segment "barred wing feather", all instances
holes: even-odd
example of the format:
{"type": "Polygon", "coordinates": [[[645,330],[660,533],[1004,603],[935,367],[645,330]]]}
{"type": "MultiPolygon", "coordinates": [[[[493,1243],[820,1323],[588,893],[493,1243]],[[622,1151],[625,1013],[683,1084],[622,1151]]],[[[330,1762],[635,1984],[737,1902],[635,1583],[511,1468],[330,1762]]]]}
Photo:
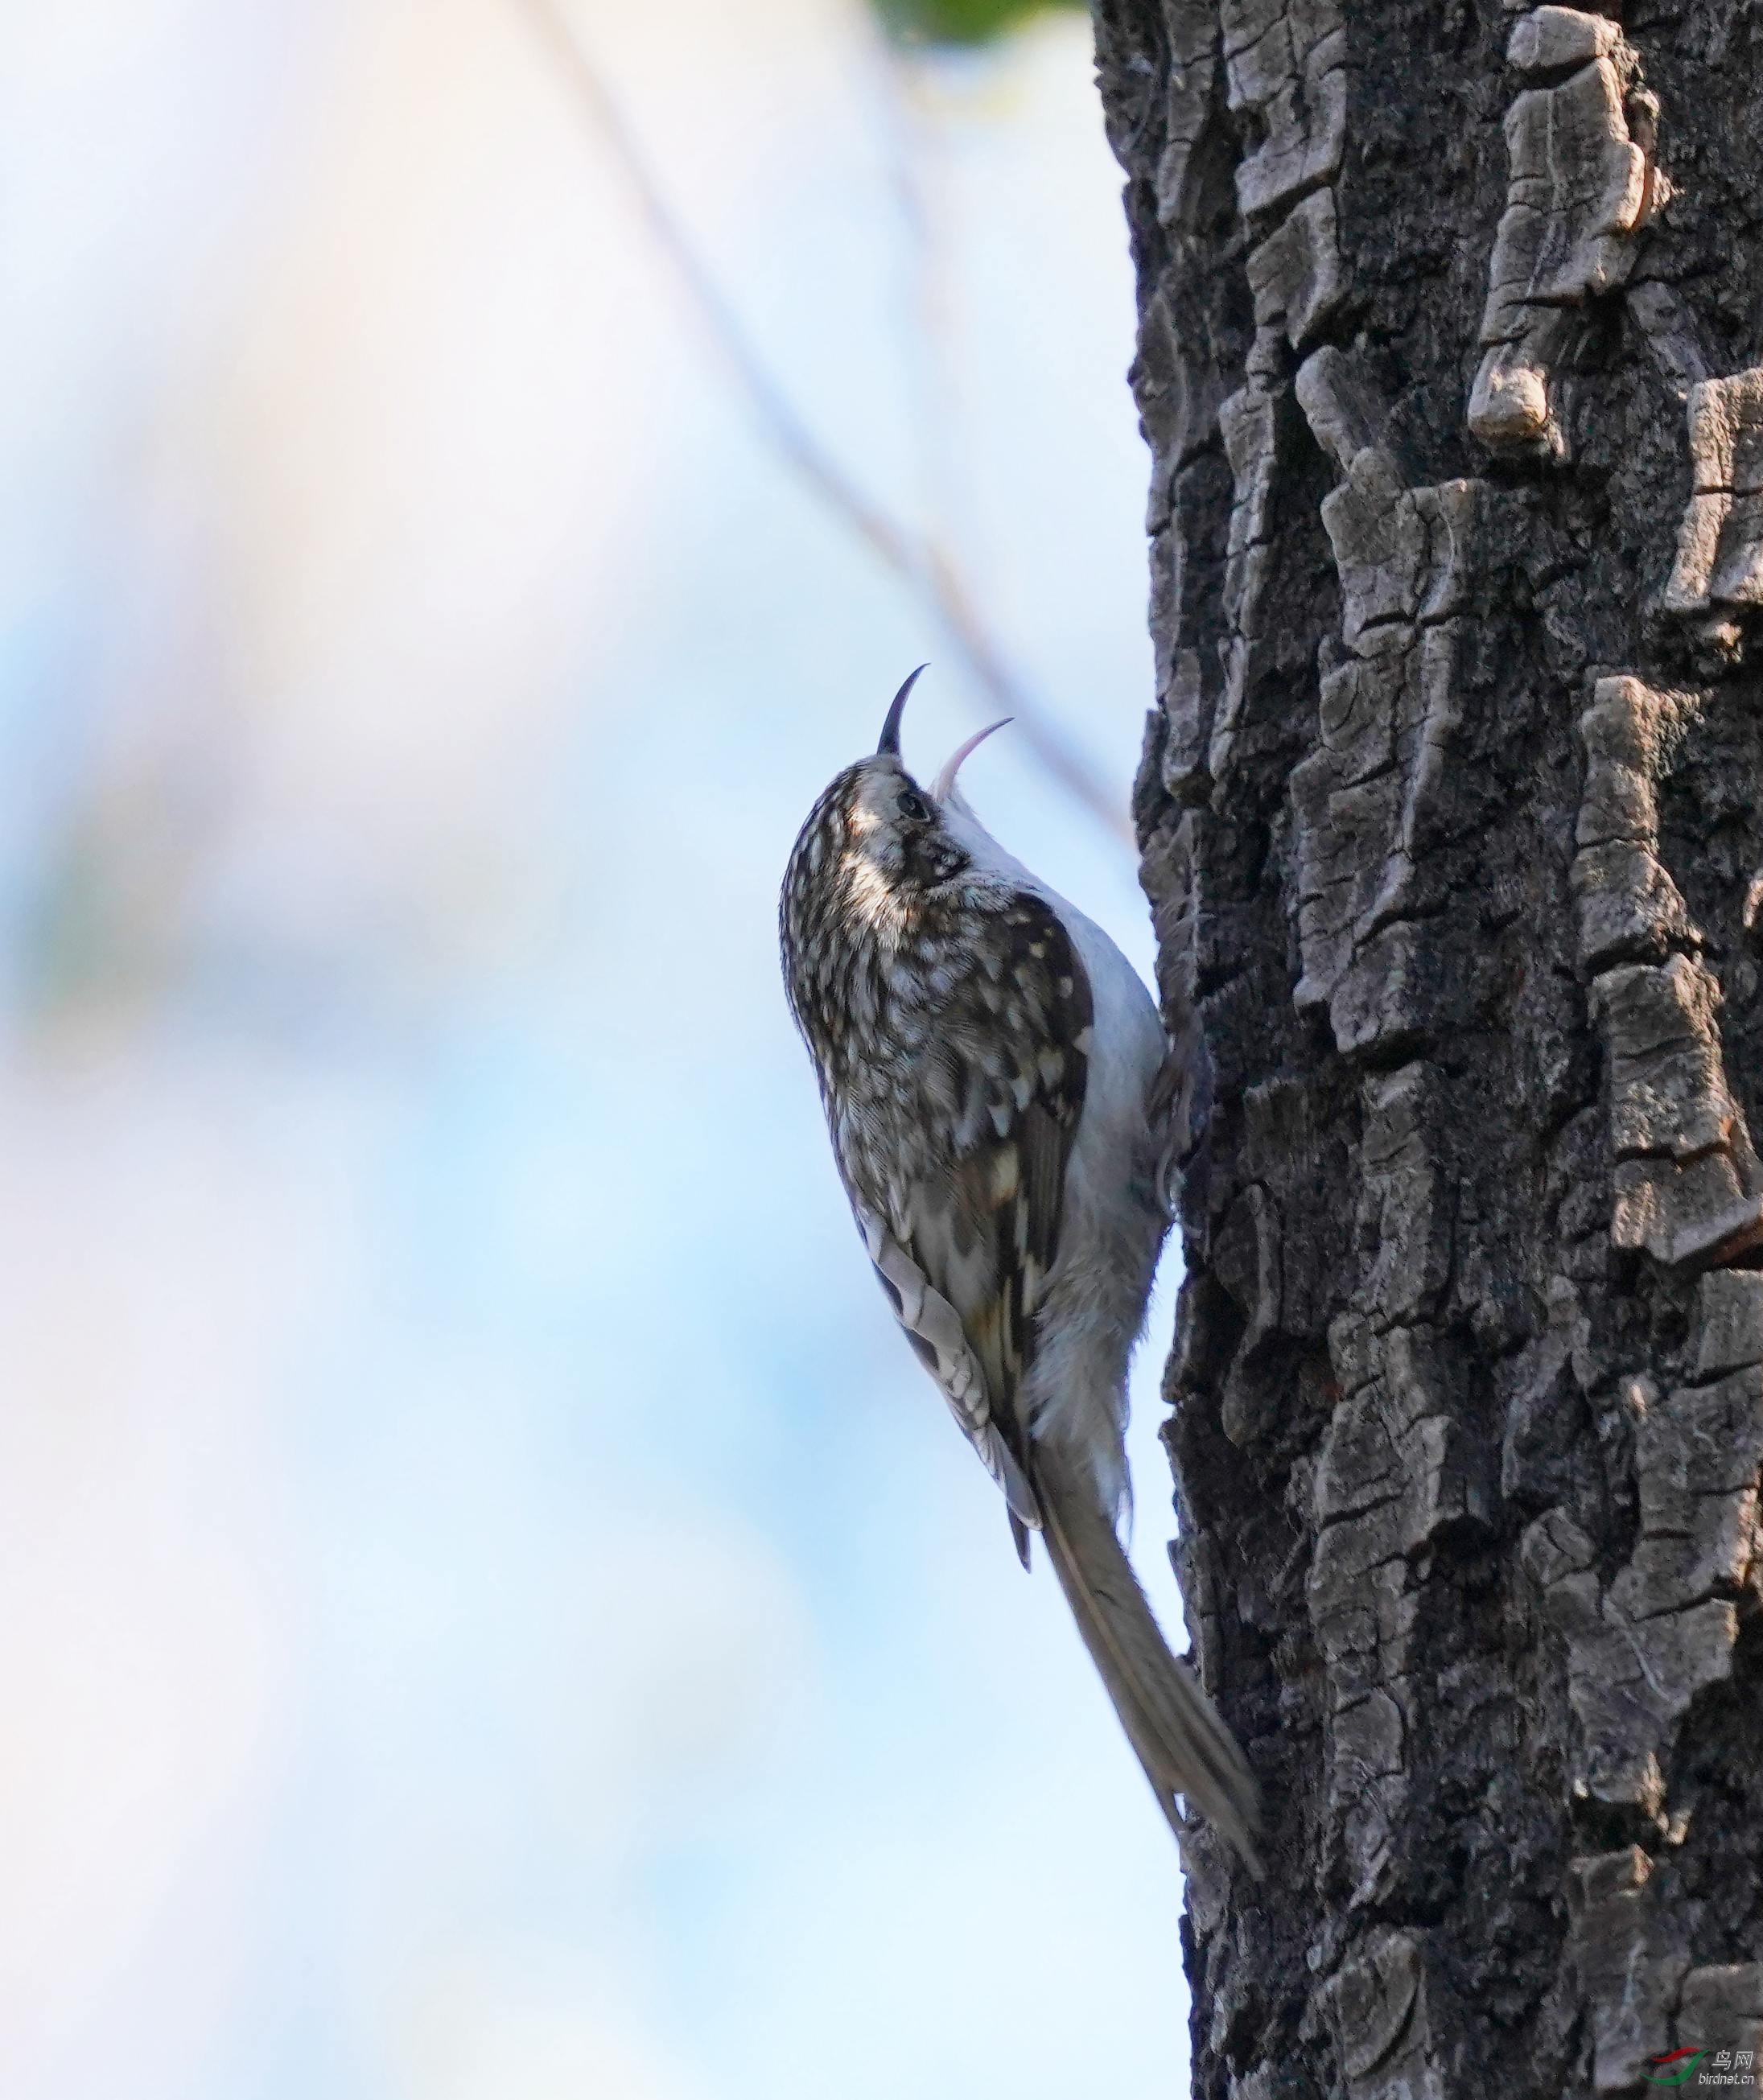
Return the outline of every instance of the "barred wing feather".
{"type": "Polygon", "coordinates": [[[1017,1398],[1034,1346],[1034,1321],[1056,1252],[1064,1176],[1084,1098],[1091,1012],[1089,982],[1063,925],[1041,898],[1023,891],[1002,914],[1003,941],[959,973],[928,1021],[912,1030],[893,1078],[906,1123],[919,1137],[905,1154],[877,1155],[859,1118],[834,1127],[835,1146],[864,1243],[902,1326],[1009,1503],[1020,1552],[1041,1519],[1017,1398]]]}

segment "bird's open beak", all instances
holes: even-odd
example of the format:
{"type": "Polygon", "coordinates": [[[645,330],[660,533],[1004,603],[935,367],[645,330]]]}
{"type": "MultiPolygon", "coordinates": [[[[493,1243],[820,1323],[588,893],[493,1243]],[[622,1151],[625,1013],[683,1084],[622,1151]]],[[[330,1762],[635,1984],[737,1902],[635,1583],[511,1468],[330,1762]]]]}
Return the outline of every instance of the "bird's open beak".
{"type": "Polygon", "coordinates": [[[932,792],[934,798],[939,805],[945,802],[952,789],[960,767],[977,747],[996,730],[1008,725],[1014,718],[1005,717],[988,726],[965,741],[949,758],[939,773],[932,792]]]}
{"type": "Polygon", "coordinates": [[[890,704],[877,748],[877,753],[899,757],[900,750],[899,736],[900,724],[905,704],[917,680],[927,666],[921,664],[904,680],[890,704]]]}

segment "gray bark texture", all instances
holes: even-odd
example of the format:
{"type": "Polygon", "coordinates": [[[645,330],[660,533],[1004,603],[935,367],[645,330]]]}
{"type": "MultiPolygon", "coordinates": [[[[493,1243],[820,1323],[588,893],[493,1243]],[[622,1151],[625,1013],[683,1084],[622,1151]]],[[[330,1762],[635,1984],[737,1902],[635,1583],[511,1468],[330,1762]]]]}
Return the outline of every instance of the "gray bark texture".
{"type": "Polygon", "coordinates": [[[1125,189],[1141,305],[1134,386],[1153,460],[1149,514],[1157,687],[1136,806],[1169,1021],[1194,1049],[1182,1215],[1188,1269],[1168,1383],[1182,1572],[1200,1666],[1261,1777],[1270,1815],[1269,1880],[1257,1887],[1203,1832],[1192,1842],[1186,1939],[1197,2093],[1395,2100],[1645,2093],[1668,2051],[1707,2049],[1681,2090],[1756,2090],[1763,2036],[1763,1176],[1750,1130],[1763,1114],[1763,7],[1740,0],[1674,0],[1614,15],[1482,0],[1097,0],[1099,83],[1125,189]]]}

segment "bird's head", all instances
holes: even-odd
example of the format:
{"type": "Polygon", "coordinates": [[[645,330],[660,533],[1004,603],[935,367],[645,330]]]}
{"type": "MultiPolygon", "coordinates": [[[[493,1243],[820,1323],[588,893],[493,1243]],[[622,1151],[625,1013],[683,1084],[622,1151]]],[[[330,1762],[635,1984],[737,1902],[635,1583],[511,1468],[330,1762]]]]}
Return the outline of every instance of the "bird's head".
{"type": "Polygon", "coordinates": [[[946,820],[965,809],[955,782],[964,759],[1002,722],[991,725],[959,746],[927,788],[908,770],[900,752],[900,726],[907,700],[924,666],[905,679],[889,708],[875,752],[843,770],[828,787],[798,843],[796,862],[807,861],[799,871],[836,884],[858,910],[895,907],[908,894],[948,881],[970,865],[970,855],[946,820]]]}
{"type": "Polygon", "coordinates": [[[780,938],[787,996],[823,1075],[842,1053],[853,1005],[874,999],[876,966],[890,968],[904,953],[920,955],[931,934],[948,940],[973,902],[961,879],[974,865],[976,845],[988,838],[955,786],[961,762],[990,729],[960,746],[927,789],[907,770],[900,753],[900,725],[906,702],[920,672],[913,672],[890,703],[876,751],[839,772],[820,795],[794,843],[780,898],[780,938]]]}

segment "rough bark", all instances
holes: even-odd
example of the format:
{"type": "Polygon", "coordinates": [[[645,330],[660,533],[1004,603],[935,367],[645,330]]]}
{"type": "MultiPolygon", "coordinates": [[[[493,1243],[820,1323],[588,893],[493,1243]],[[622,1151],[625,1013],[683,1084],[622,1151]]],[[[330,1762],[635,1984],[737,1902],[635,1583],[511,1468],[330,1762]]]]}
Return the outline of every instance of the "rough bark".
{"type": "Polygon", "coordinates": [[[1168,1386],[1183,1574],[1203,1674],[1242,1735],[1270,1798],[1272,1868],[1258,1890],[1202,1837],[1192,1848],[1186,1937],[1197,2091],[1210,2095],[1571,2096],[1643,2092],[1655,2056],[1705,2047],[1686,2091],[1743,2076],[1717,2053],[1763,2049],[1763,1177],[1750,1132],[1762,1125],[1763,647],[1763,9],[1734,0],[1676,0],[1615,15],[1474,0],[1098,0],[1099,80],[1126,190],[1142,313],[1134,384],[1153,461],[1149,518],[1157,685],[1137,805],[1167,1015],[1198,1060],[1182,1209],[1188,1270],[1168,1386]]]}

